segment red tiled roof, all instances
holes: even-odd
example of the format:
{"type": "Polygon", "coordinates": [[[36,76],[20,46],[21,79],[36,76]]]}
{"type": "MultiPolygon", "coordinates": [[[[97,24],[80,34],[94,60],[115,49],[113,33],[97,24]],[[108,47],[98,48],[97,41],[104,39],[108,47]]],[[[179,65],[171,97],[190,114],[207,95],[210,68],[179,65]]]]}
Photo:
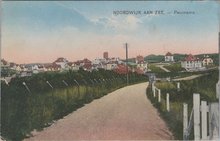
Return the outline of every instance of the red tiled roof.
{"type": "Polygon", "coordinates": [[[197,61],[201,59],[197,58],[191,54],[189,54],[185,59],[185,61],[197,61]]]}
{"type": "Polygon", "coordinates": [[[144,61],[144,57],[140,55],[139,54],[136,58],[137,61],[139,62],[144,61]]]}
{"type": "Polygon", "coordinates": [[[14,63],[10,63],[10,67],[13,67],[17,65],[14,63]]]}
{"type": "Polygon", "coordinates": [[[61,68],[61,66],[55,63],[51,63],[53,64],[47,64],[43,66],[46,68],[51,68],[56,69],[61,68]]]}
{"type": "Polygon", "coordinates": [[[174,56],[169,52],[167,52],[165,56],[174,56]]]}
{"type": "Polygon", "coordinates": [[[68,62],[65,58],[61,57],[56,60],[54,61],[57,62],[68,62]]]}
{"type": "Polygon", "coordinates": [[[1,63],[2,61],[3,65],[7,65],[7,61],[6,61],[3,59],[1,59],[1,63]]]}
{"type": "Polygon", "coordinates": [[[90,70],[92,68],[92,64],[86,64],[82,67],[88,70],[90,70]]]}

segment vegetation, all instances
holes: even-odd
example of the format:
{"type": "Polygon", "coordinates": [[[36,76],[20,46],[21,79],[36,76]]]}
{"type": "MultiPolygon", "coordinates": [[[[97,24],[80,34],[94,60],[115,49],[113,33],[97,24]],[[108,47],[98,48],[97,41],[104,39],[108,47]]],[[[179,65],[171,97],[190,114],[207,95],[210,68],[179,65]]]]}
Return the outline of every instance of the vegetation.
{"type": "MultiPolygon", "coordinates": [[[[89,72],[81,70],[77,72],[70,71],[62,73],[45,73],[37,74],[31,77],[17,78],[12,79],[9,86],[2,82],[1,85],[2,90],[1,101],[2,110],[1,111],[1,135],[7,140],[18,141],[32,135],[30,134],[34,129],[41,130],[45,127],[53,123],[53,121],[61,118],[82,106],[85,104],[90,102],[94,99],[100,98],[108,93],[124,86],[126,86],[126,79],[125,75],[119,75],[111,71],[102,70],[89,72]],[[30,90],[30,93],[23,84],[24,81],[30,90]],[[46,81],[47,81],[52,85],[50,86],[46,81]],[[75,80],[76,80],[79,84],[78,86],[75,80]]],[[[146,79],[144,76],[134,73],[130,73],[130,84],[146,81],[146,79]]]]}
{"type": "MultiPolygon", "coordinates": [[[[156,83],[156,87],[160,89],[161,89],[162,100],[161,103],[158,103],[156,97],[155,99],[152,95],[151,87],[147,87],[147,95],[148,97],[151,101],[153,105],[157,108],[161,115],[167,123],[170,128],[170,130],[174,133],[175,139],[182,140],[183,136],[183,118],[182,113],[183,111],[182,106],[183,108],[183,103],[187,103],[189,106],[189,112],[191,112],[193,99],[193,93],[199,93],[202,101],[203,100],[210,102],[215,102],[217,101],[216,96],[216,84],[218,80],[218,72],[219,71],[215,70],[210,72],[208,75],[203,76],[196,79],[185,81],[180,81],[180,85],[181,89],[177,90],[175,82],[160,82],[156,83]],[[165,101],[166,93],[170,93],[170,112],[167,112],[166,109],[165,101]]],[[[193,132],[191,132],[190,140],[191,139],[193,139],[193,132]]]]}
{"type": "Polygon", "coordinates": [[[1,77],[6,77],[11,76],[17,73],[15,72],[17,71],[7,68],[3,68],[2,66],[1,71],[1,77]]]}
{"type": "Polygon", "coordinates": [[[149,70],[150,68],[151,72],[157,73],[166,72],[164,70],[159,67],[158,67],[154,64],[149,64],[148,67],[149,70]]]}
{"type": "Polygon", "coordinates": [[[179,62],[183,60],[184,60],[184,58],[188,55],[186,54],[173,54],[175,62],[179,62]]]}
{"type": "Polygon", "coordinates": [[[145,57],[144,60],[150,63],[156,63],[164,61],[164,55],[149,55],[145,57]]]}
{"type": "Polygon", "coordinates": [[[185,69],[181,67],[181,63],[172,63],[174,64],[166,65],[163,67],[165,68],[172,72],[178,72],[186,70],[185,69]]]}

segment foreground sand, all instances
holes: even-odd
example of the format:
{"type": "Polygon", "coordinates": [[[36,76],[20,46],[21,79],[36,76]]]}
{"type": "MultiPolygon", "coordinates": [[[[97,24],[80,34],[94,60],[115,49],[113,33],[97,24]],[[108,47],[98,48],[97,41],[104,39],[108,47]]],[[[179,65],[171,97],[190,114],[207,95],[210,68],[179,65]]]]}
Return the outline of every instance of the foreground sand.
{"type": "Polygon", "coordinates": [[[32,137],[28,139],[24,139],[27,141],[58,140],[64,141],[65,140],[126,140],[169,140],[173,138],[164,121],[160,118],[158,113],[156,109],[152,106],[150,102],[146,96],[146,90],[148,83],[142,83],[122,88],[103,97],[88,104],[60,120],[59,120],[49,127],[40,132],[34,132],[32,137]]]}

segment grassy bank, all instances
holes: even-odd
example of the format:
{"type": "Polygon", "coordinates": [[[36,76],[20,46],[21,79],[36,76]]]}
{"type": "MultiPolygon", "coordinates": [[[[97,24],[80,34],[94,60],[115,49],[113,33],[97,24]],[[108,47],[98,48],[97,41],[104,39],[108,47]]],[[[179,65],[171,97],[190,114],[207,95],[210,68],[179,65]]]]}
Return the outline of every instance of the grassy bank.
{"type": "MultiPolygon", "coordinates": [[[[99,70],[101,71],[87,72],[86,71],[72,72],[73,71],[62,73],[48,73],[38,74],[31,77],[20,78],[16,78],[11,81],[9,86],[4,83],[1,83],[1,136],[8,140],[19,141],[31,135],[30,133],[35,129],[37,130],[41,130],[45,127],[53,123],[53,121],[61,118],[86,104],[111,92],[122,87],[126,86],[126,79],[125,75],[119,75],[111,71],[99,70]],[[30,93],[22,83],[25,82],[30,90],[30,93]],[[45,82],[48,80],[53,87],[53,89],[45,82]],[[80,84],[78,86],[74,80],[75,80],[80,84]],[[64,80],[68,85],[66,85],[63,81],[64,80]]],[[[134,84],[148,80],[144,76],[132,73],[130,75],[130,84],[134,84]]]]}
{"type": "MultiPolygon", "coordinates": [[[[180,88],[179,92],[176,87],[176,82],[158,82],[155,84],[157,88],[161,89],[161,94],[162,98],[161,103],[157,103],[157,98],[154,98],[150,86],[147,89],[147,95],[148,97],[151,101],[153,105],[157,108],[160,113],[161,117],[165,120],[170,129],[173,133],[175,137],[175,139],[182,140],[183,138],[183,114],[182,116],[183,108],[183,103],[187,103],[189,107],[189,112],[191,112],[192,108],[193,97],[193,93],[199,93],[202,101],[203,100],[210,102],[215,102],[217,101],[216,96],[216,84],[218,80],[218,71],[214,70],[216,71],[210,71],[208,75],[203,76],[193,80],[184,81],[180,81],[181,90],[180,88]],[[165,101],[166,97],[166,93],[170,93],[170,112],[167,112],[166,109],[165,101]]],[[[193,139],[193,132],[191,132],[190,139],[193,139]]]]}

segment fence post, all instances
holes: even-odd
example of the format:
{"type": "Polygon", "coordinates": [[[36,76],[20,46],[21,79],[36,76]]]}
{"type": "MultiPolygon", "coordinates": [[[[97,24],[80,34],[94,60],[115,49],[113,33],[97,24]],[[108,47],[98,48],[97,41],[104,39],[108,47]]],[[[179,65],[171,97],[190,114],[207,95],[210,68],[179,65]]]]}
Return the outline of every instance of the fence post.
{"type": "Polygon", "coordinates": [[[194,140],[200,140],[200,94],[198,94],[194,93],[193,96],[193,103],[194,117],[194,140]]]}
{"type": "Polygon", "coordinates": [[[152,86],[154,87],[152,87],[153,89],[153,95],[155,98],[156,94],[155,95],[156,90],[154,84],[154,82],[152,86]]]}
{"type": "Polygon", "coordinates": [[[166,98],[166,103],[167,111],[169,112],[170,111],[169,100],[169,93],[167,93],[166,98]]]}
{"type": "Polygon", "coordinates": [[[202,134],[202,140],[207,140],[208,139],[207,136],[207,111],[208,113],[207,102],[205,101],[201,101],[201,114],[202,118],[201,116],[202,124],[201,123],[202,134]]]}
{"type": "Polygon", "coordinates": [[[188,135],[188,130],[187,132],[188,126],[188,104],[184,103],[183,104],[183,140],[186,140],[188,135]]]}
{"type": "Polygon", "coordinates": [[[177,82],[177,91],[180,91],[180,82],[177,82]]]}
{"type": "Polygon", "coordinates": [[[161,91],[162,90],[158,89],[158,102],[161,102],[161,91]]]}

